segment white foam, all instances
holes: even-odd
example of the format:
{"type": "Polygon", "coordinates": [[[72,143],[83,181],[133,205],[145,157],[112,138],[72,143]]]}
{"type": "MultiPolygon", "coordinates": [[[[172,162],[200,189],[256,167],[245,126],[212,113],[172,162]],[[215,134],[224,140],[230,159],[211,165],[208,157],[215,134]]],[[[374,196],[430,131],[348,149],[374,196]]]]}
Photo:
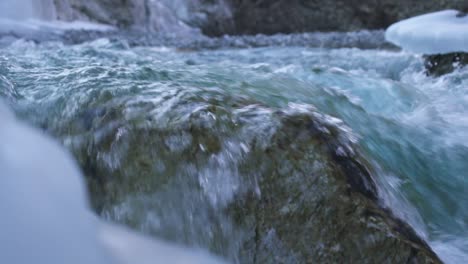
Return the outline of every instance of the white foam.
{"type": "Polygon", "coordinates": [[[106,264],[117,263],[121,264],[172,263],[225,263],[205,252],[187,249],[141,236],[124,228],[105,223],[95,217],[88,208],[87,198],[82,176],[71,156],[54,141],[41,133],[17,121],[0,101],[0,211],[2,215],[0,219],[0,263],[30,264],[28,263],[69,264],[106,264]]]}
{"type": "Polygon", "coordinates": [[[468,15],[463,17],[456,17],[460,13],[455,10],[444,10],[415,17],[395,23],[388,28],[385,35],[387,41],[391,42],[401,47],[406,50],[417,53],[426,54],[439,54],[455,52],[468,52],[468,15]]]}

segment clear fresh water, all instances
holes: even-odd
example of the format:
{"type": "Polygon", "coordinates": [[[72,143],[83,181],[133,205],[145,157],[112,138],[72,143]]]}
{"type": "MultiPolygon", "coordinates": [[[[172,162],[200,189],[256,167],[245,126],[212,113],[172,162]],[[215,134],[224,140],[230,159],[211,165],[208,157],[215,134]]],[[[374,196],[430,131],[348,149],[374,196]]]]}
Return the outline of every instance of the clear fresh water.
{"type": "MultiPolygon", "coordinates": [[[[190,192],[189,183],[182,185],[183,179],[177,177],[163,188],[119,197],[116,202],[103,208],[102,216],[126,222],[146,232],[160,234],[169,237],[182,237],[183,242],[211,249],[234,259],[230,254],[237,245],[230,242],[220,248],[205,242],[214,236],[231,236],[237,233],[228,221],[211,216],[209,207],[222,208],[240,189],[254,187],[256,182],[244,180],[247,173],[251,177],[255,172],[238,170],[236,165],[248,149],[241,143],[249,136],[274,129],[275,122],[269,116],[268,111],[279,109],[286,111],[317,111],[340,119],[351,128],[368,160],[378,172],[378,179],[382,200],[407,221],[427,240],[442,259],[449,263],[462,263],[468,256],[468,68],[437,79],[424,75],[422,57],[406,53],[374,50],[344,49],[322,49],[295,47],[277,47],[250,49],[202,51],[175,50],[170,48],[142,47],[133,48],[103,39],[72,46],[55,43],[36,44],[20,40],[0,48],[0,95],[27,121],[46,130],[72,149],[87,135],[83,129],[73,134],[64,133],[71,121],[88,110],[111,105],[118,107],[124,113],[121,121],[162,127],[169,124],[176,125],[190,114],[206,107],[205,102],[213,101],[227,109],[238,102],[252,105],[232,113],[233,118],[244,118],[250,124],[238,134],[222,131],[219,154],[207,161],[206,167],[196,170],[182,160],[179,164],[187,175],[193,173],[204,194],[190,192]],[[205,232],[211,222],[218,222],[219,231],[205,232]],[[180,196],[180,191],[186,191],[185,196],[180,196]]],[[[191,144],[191,138],[182,134],[166,139],[169,158],[177,157],[178,150],[191,144]]],[[[123,165],[118,162],[125,149],[125,144],[117,144],[107,152],[100,154],[101,161],[117,168],[123,165]]],[[[98,138],[108,131],[105,126],[90,136],[98,138]]],[[[126,130],[119,130],[117,138],[125,138],[126,130]]],[[[165,164],[155,164],[160,171],[165,164]]]]}

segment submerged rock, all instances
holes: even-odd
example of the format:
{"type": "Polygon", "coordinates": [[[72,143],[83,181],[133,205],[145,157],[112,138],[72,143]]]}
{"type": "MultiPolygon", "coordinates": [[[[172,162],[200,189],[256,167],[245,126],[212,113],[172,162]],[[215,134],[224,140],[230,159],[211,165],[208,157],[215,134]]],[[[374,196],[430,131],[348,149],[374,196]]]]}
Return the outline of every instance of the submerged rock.
{"type": "Polygon", "coordinates": [[[147,95],[148,100],[107,98],[97,106],[92,107],[55,131],[74,152],[86,174],[95,209],[104,216],[167,239],[209,249],[238,263],[313,263],[317,262],[412,263],[440,263],[438,257],[410,226],[381,205],[371,170],[355,145],[356,137],[340,120],[321,114],[309,105],[290,105],[282,107],[269,107],[243,96],[218,93],[215,89],[188,93],[181,90],[168,92],[158,97],[147,95]]]}

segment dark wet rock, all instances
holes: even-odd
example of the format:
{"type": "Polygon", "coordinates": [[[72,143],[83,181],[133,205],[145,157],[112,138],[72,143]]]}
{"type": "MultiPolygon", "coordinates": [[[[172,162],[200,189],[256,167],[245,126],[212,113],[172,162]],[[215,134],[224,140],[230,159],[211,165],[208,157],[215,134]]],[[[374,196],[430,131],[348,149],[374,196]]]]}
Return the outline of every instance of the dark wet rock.
{"type": "Polygon", "coordinates": [[[63,20],[73,20],[77,19],[86,20],[112,25],[122,28],[136,28],[142,30],[186,33],[200,29],[204,34],[211,36],[253,34],[265,34],[313,32],[320,31],[353,31],[367,29],[383,29],[395,22],[417,15],[443,9],[457,9],[463,11],[466,7],[466,0],[429,1],[419,0],[400,1],[350,0],[319,1],[315,0],[188,0],[181,1],[175,0],[136,0],[132,1],[122,0],[92,0],[88,1],[72,0],[55,0],[56,18],[63,20]]]}
{"type": "Polygon", "coordinates": [[[457,52],[455,53],[444,54],[426,55],[424,56],[425,62],[426,71],[428,75],[437,76],[441,76],[452,72],[457,69],[461,68],[468,64],[468,53],[457,52]]]}
{"type": "Polygon", "coordinates": [[[299,0],[286,1],[282,0],[227,0],[232,11],[232,17],[230,23],[234,23],[234,31],[228,32],[216,28],[215,24],[206,26],[203,31],[210,35],[231,34],[255,34],[260,33],[267,34],[324,31],[352,31],[362,29],[383,29],[395,22],[417,15],[443,9],[461,9],[465,7],[467,1],[461,0],[438,1],[434,0],[428,1],[419,0],[401,1],[381,1],[367,0],[363,1],[353,0],[349,1],[337,0],[333,1],[299,0]]]}
{"type": "Polygon", "coordinates": [[[420,238],[408,224],[394,217],[390,211],[379,207],[376,190],[369,171],[356,154],[336,152],[342,145],[330,134],[316,133],[313,122],[308,116],[293,116],[286,119],[280,133],[276,134],[270,147],[266,151],[268,158],[258,167],[267,167],[266,172],[260,182],[261,196],[244,197],[232,209],[239,224],[249,231],[243,258],[241,263],[441,263],[425,242],[420,238]]]}
{"type": "Polygon", "coordinates": [[[347,127],[335,119],[318,113],[312,107],[305,105],[291,105],[279,108],[265,106],[246,97],[206,90],[189,93],[179,90],[164,94],[147,101],[135,101],[130,98],[107,99],[74,117],[67,125],[55,129],[58,136],[62,135],[80,163],[86,175],[95,209],[111,219],[122,222],[151,234],[209,249],[238,263],[439,263],[438,257],[410,226],[381,205],[372,170],[354,143],[354,137],[347,127]]]}

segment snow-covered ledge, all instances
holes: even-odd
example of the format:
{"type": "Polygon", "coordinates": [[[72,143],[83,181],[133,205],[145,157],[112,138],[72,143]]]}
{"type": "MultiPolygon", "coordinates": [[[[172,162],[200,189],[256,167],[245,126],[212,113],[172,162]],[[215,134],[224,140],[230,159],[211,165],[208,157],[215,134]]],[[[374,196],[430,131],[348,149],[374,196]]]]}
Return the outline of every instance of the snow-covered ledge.
{"type": "Polygon", "coordinates": [[[414,17],[395,23],[388,28],[385,34],[386,40],[401,47],[404,50],[425,55],[426,63],[425,63],[428,74],[439,76],[450,72],[457,68],[468,64],[468,14],[455,10],[445,10],[414,17]]]}
{"type": "Polygon", "coordinates": [[[468,16],[462,16],[458,10],[445,10],[414,17],[398,22],[390,26],[387,30],[385,36],[387,40],[399,46],[404,49],[412,52],[431,55],[432,54],[441,54],[457,52],[468,52],[468,16]]]}

